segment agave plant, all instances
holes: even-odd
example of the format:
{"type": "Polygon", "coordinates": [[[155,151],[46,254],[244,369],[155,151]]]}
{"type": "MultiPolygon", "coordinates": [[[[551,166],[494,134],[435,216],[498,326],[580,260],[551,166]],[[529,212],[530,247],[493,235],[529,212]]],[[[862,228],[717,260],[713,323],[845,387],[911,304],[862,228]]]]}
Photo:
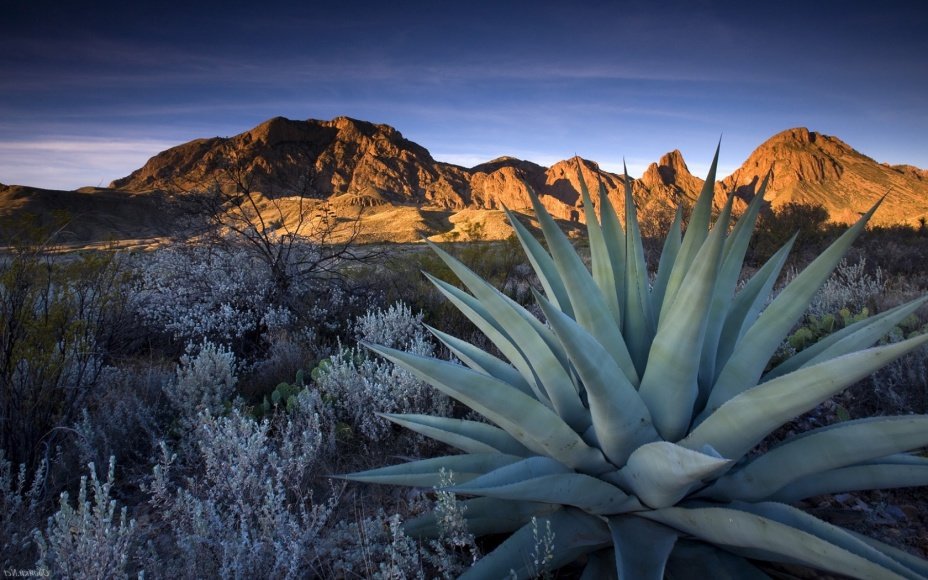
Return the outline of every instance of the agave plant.
{"type": "MultiPolygon", "coordinates": [[[[822,493],[928,485],[928,459],[911,452],[928,445],[928,416],[912,415],[846,421],[793,436],[759,454],[757,447],[775,430],[893,360],[928,342],[928,334],[872,348],[893,326],[924,304],[928,296],[850,325],[770,369],[771,357],[876,209],[879,202],[771,300],[774,286],[795,237],[740,287],[742,265],[767,181],[732,228],[732,197],[709,228],[718,151],[683,236],[678,209],[653,279],[649,278],[629,178],[625,177],[625,229],[600,183],[596,207],[580,178],[591,257],[589,270],[535,195],[531,197],[547,246],[546,250],[507,209],[507,214],[544,291],[534,293],[547,325],[439,248],[433,248],[470,292],[429,276],[438,289],[488,337],[508,362],[450,335],[430,329],[464,364],[423,357],[376,345],[367,347],[408,370],[489,420],[485,422],[421,415],[385,415],[391,421],[459,449],[462,453],[375,469],[345,476],[355,481],[427,487],[439,486],[443,470],[453,472],[456,484],[446,490],[467,496],[465,518],[473,535],[511,534],[463,576],[475,578],[531,577],[534,525],[550,525],[555,537],[552,569],[577,561],[584,566],[583,578],[676,578],[765,577],[754,562],[765,561],[804,565],[854,577],[928,577],[928,561],[815,518],[789,504],[822,493]]],[[[425,537],[438,533],[434,514],[409,521],[406,532],[425,537]]]]}

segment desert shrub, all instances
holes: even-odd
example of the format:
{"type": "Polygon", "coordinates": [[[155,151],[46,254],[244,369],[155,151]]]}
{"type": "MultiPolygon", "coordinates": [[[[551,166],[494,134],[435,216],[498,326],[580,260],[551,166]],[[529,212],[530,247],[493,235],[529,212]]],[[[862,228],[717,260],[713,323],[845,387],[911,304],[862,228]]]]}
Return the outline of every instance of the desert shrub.
{"type": "MultiPolygon", "coordinates": [[[[283,336],[302,345],[315,355],[344,331],[345,313],[354,310],[355,304],[364,302],[342,276],[303,277],[294,273],[291,282],[282,286],[274,282],[269,265],[246,248],[227,240],[227,243],[170,246],[139,259],[140,279],[137,290],[139,298],[136,312],[152,332],[168,339],[162,346],[169,353],[173,344],[208,341],[227,344],[242,362],[258,363],[275,357],[275,349],[283,336]]],[[[294,250],[286,255],[301,263],[308,258],[294,250]]]]}
{"type": "MultiPolygon", "coordinates": [[[[882,368],[868,378],[864,387],[859,386],[853,393],[856,397],[853,415],[858,416],[877,408],[886,413],[928,413],[928,348],[922,347],[882,368]]],[[[898,342],[928,331],[928,326],[914,315],[903,321],[880,342],[885,344],[898,342]]]]}
{"type": "Polygon", "coordinates": [[[278,330],[266,336],[266,355],[251,366],[246,375],[244,372],[239,382],[241,392],[248,400],[264,398],[283,381],[289,380],[302,370],[312,368],[314,361],[320,358],[321,353],[315,349],[316,344],[306,337],[301,337],[298,333],[285,330],[278,330]]]}
{"type": "Polygon", "coordinates": [[[403,528],[403,518],[398,512],[390,515],[380,506],[371,516],[359,511],[354,518],[342,518],[320,538],[316,548],[321,573],[326,577],[403,578],[457,578],[481,555],[473,535],[468,531],[464,516],[468,507],[456,498],[455,494],[443,489],[454,485],[454,474],[450,471],[442,471],[442,479],[434,491],[434,498],[431,502],[422,495],[404,503],[406,513],[414,514],[431,507],[437,515],[437,537],[423,542],[407,536],[403,528]]]}
{"type": "Polygon", "coordinates": [[[57,428],[71,425],[79,416],[97,383],[110,351],[118,345],[131,307],[132,294],[127,290],[131,277],[120,254],[98,252],[56,259],[45,246],[25,246],[13,249],[12,253],[0,259],[0,366],[0,448],[6,449],[14,462],[34,463],[38,454],[55,447],[63,434],[57,428]]]}
{"type": "Polygon", "coordinates": [[[49,518],[45,532],[35,530],[34,537],[40,556],[35,568],[51,570],[56,576],[66,578],[127,578],[126,572],[137,531],[134,520],[128,520],[125,506],[117,515],[115,500],[111,499],[111,493],[114,483],[115,462],[111,458],[106,482],[101,482],[98,478],[94,464],[89,464],[90,486],[86,476],[81,478],[76,505],[72,507],[67,491],[61,494],[59,511],[49,518]]]}
{"type": "Polygon", "coordinates": [[[793,263],[806,263],[821,251],[840,229],[828,223],[828,211],[820,205],[791,202],[781,207],[763,212],[759,217],[746,259],[747,263],[755,265],[763,263],[768,259],[794,235],[797,235],[795,255],[790,258],[793,263]]]}
{"type": "Polygon", "coordinates": [[[850,263],[845,259],[840,262],[833,273],[823,285],[811,302],[808,309],[809,313],[818,316],[834,314],[845,308],[855,312],[868,308],[873,309],[874,305],[874,299],[885,291],[886,286],[882,269],[878,266],[871,273],[866,270],[866,257],[862,257],[855,263],[850,263]]]}
{"type": "Polygon", "coordinates": [[[332,438],[324,423],[324,412],[318,394],[306,391],[299,396],[296,412],[256,421],[234,408],[228,416],[217,418],[203,411],[193,436],[196,440],[196,456],[188,459],[188,464],[198,466],[185,477],[171,478],[175,457],[162,443],[162,457],[154,472],[150,500],[172,538],[170,552],[162,561],[169,561],[178,553],[181,557],[166,576],[241,578],[272,577],[301,578],[312,563],[312,546],[335,504],[335,495],[327,502],[315,502],[309,485],[316,465],[325,455],[332,438]]]}
{"type": "Polygon", "coordinates": [[[0,448],[0,555],[0,564],[5,569],[11,566],[25,566],[34,562],[34,557],[30,559],[32,552],[32,531],[38,523],[45,498],[44,482],[48,466],[47,461],[41,461],[36,469],[30,474],[25,464],[20,464],[18,470],[14,470],[13,465],[6,457],[4,451],[0,448]]]}
{"type": "Polygon", "coordinates": [[[176,379],[165,384],[165,394],[179,414],[181,424],[185,429],[192,430],[198,422],[197,417],[203,411],[213,414],[218,414],[233,397],[237,380],[235,355],[226,347],[205,340],[199,345],[188,344],[187,351],[181,358],[176,370],[176,379]]]}
{"type": "Polygon", "coordinates": [[[871,262],[878,264],[888,276],[903,276],[910,280],[917,281],[923,286],[928,283],[928,271],[925,266],[928,262],[928,231],[922,227],[913,227],[902,225],[878,226],[870,229],[862,235],[861,247],[871,262]]]}
{"type": "MultiPolygon", "coordinates": [[[[409,372],[387,361],[369,356],[360,348],[339,346],[336,352],[313,370],[312,378],[331,404],[337,421],[344,424],[367,444],[387,442],[393,431],[391,422],[373,413],[428,413],[446,415],[451,412],[451,404],[448,398],[432,389],[409,372]]],[[[408,352],[425,356],[434,355],[434,346],[426,336],[421,326],[422,314],[413,315],[409,307],[400,302],[384,310],[374,309],[357,319],[354,325],[354,332],[359,341],[381,341],[408,352]]]]}
{"type": "MultiPolygon", "coordinates": [[[[424,271],[442,278],[451,277],[447,266],[424,248],[417,248],[395,251],[388,257],[383,268],[365,271],[365,278],[377,278],[386,303],[402,302],[409,305],[412,310],[424,313],[423,321],[450,334],[466,339],[492,351],[493,347],[464,315],[458,309],[454,308],[422,273],[424,271]]],[[[494,282],[507,295],[523,305],[533,303],[531,288],[539,286],[537,278],[518,248],[518,242],[513,236],[503,241],[484,241],[449,244],[442,244],[442,248],[461,259],[468,266],[494,282]]]]}
{"type": "Polygon", "coordinates": [[[81,413],[81,418],[74,424],[75,442],[81,464],[103,464],[112,456],[122,468],[149,471],[148,462],[155,450],[155,444],[163,432],[165,420],[165,403],[161,388],[173,378],[166,369],[151,365],[141,368],[107,366],[103,369],[98,388],[81,413]]]}
{"type": "Polygon", "coordinates": [[[257,341],[262,320],[269,318],[275,320],[286,320],[288,314],[274,307],[269,301],[272,290],[267,274],[260,261],[253,260],[245,250],[227,246],[195,245],[176,245],[162,249],[142,258],[139,265],[141,272],[139,314],[154,329],[168,334],[182,342],[199,342],[205,339],[217,342],[237,342],[239,353],[247,350],[257,341]]]}
{"type": "Polygon", "coordinates": [[[359,517],[357,521],[340,520],[322,540],[317,548],[319,561],[324,576],[342,578],[370,578],[385,579],[426,578],[424,565],[418,544],[403,532],[401,518],[397,513],[389,516],[380,508],[373,516],[359,517]]]}

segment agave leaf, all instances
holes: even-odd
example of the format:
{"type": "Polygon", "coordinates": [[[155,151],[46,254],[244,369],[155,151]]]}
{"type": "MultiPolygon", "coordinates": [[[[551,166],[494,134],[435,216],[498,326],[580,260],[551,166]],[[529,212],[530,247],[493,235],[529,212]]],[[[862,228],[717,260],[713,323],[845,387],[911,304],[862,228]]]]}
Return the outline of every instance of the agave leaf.
{"type": "Polygon", "coordinates": [[[615,279],[622,273],[613,271],[613,263],[609,255],[609,249],[607,245],[594,208],[587,186],[578,165],[578,174],[590,247],[593,278],[601,292],[606,304],[613,316],[617,327],[621,329],[622,313],[619,300],[619,295],[616,290],[615,279]]]}
{"type": "MultiPolygon", "coordinates": [[[[485,497],[480,497],[462,501],[463,515],[468,531],[475,536],[512,532],[522,527],[534,517],[544,516],[562,508],[553,504],[534,502],[502,500],[485,497]]],[[[405,533],[416,538],[433,538],[440,535],[441,529],[434,513],[427,513],[405,522],[403,526],[405,533]]]]}
{"type": "Polygon", "coordinates": [[[467,453],[499,453],[524,457],[532,452],[501,429],[481,422],[419,414],[378,414],[390,421],[416,432],[460,449],[467,453]]]}
{"type": "Polygon", "coordinates": [[[434,487],[441,484],[440,470],[452,471],[459,482],[468,481],[501,467],[523,460],[520,457],[498,453],[477,453],[446,456],[415,461],[343,475],[336,475],[331,477],[354,481],[420,487],[434,487]]]}
{"type": "Polygon", "coordinates": [[[888,333],[901,321],[914,312],[928,300],[928,295],[894,308],[875,316],[854,323],[826,337],[788,359],[764,375],[762,380],[766,381],[794,370],[872,346],[875,342],[888,333]]]}
{"type": "Polygon", "coordinates": [[[617,466],[623,466],[634,448],[657,438],[648,409],[635,389],[597,340],[570,318],[556,309],[536,292],[536,298],[550,324],[560,339],[585,387],[594,429],[599,446],[610,461],[617,466]]]}
{"type": "Polygon", "coordinates": [[[604,549],[589,555],[580,580],[619,580],[615,564],[615,557],[614,550],[610,549],[604,549]]]}
{"type": "Polygon", "coordinates": [[[778,295],[746,333],[721,371],[709,397],[707,409],[710,413],[739,393],[756,385],[768,361],[796,322],[803,314],[812,298],[864,228],[869,219],[880,205],[881,199],[853,226],[844,233],[821,254],[778,295]]]}
{"type": "Polygon", "coordinates": [[[848,530],[849,533],[862,541],[888,555],[922,577],[928,578],[928,560],[923,559],[867,536],[848,530]]]}
{"type": "MultiPolygon", "coordinates": [[[[598,517],[573,509],[564,509],[536,520],[536,531],[539,536],[544,535],[549,521],[555,538],[553,560],[548,563],[548,569],[556,569],[572,561],[585,554],[599,550],[611,544],[611,537],[607,527],[598,517]]],[[[530,557],[537,544],[532,524],[526,524],[508,538],[493,551],[477,562],[459,578],[464,579],[507,578],[525,579],[535,577],[543,571],[536,568],[530,557]]]]}
{"type": "Polygon", "coordinates": [[[699,389],[697,382],[699,371],[702,343],[707,325],[709,310],[731,207],[728,203],[711,235],[698,253],[675,299],[675,303],[666,313],[651,346],[647,369],[643,376],[639,392],[651,412],[655,427],[665,440],[676,441],[685,435],[692,420],[699,389]]]}
{"type": "Polygon", "coordinates": [[[567,290],[577,322],[595,337],[607,350],[611,356],[633,384],[638,385],[638,376],[620,330],[611,316],[603,316],[602,313],[609,311],[602,295],[590,274],[566,237],[534,194],[530,192],[532,203],[558,270],[567,290]]]}
{"type": "MultiPolygon", "coordinates": [[[[608,197],[607,193],[601,179],[598,183],[599,187],[599,200],[601,227],[603,234],[604,242],[608,249],[608,254],[612,264],[612,269],[616,274],[614,282],[617,300],[620,305],[624,303],[625,289],[626,255],[626,238],[621,224],[615,209],[608,197]]],[[[624,324],[621,311],[618,324],[624,324]]]]}
{"type": "Polygon", "coordinates": [[[733,502],[733,508],[759,516],[807,533],[893,572],[907,578],[919,577],[895,559],[861,540],[844,529],[821,520],[801,510],[781,503],[771,502],[752,503],[742,502],[733,502]]]}
{"type": "Polygon", "coordinates": [[[551,403],[546,392],[535,375],[529,362],[510,336],[486,310],[478,300],[464,291],[426,273],[425,275],[442,294],[487,336],[490,341],[507,357],[523,378],[521,382],[511,384],[516,388],[535,398],[550,407],[551,403]],[[531,392],[526,392],[523,387],[526,382],[531,392]]]}
{"type": "Polygon", "coordinates": [[[361,344],[408,370],[440,391],[466,405],[489,419],[535,453],[546,455],[582,472],[596,474],[610,471],[610,465],[599,450],[588,446],[574,430],[549,408],[518,390],[499,380],[451,363],[366,343],[361,344]]]}
{"type": "Polygon", "coordinates": [[[663,580],[666,564],[678,537],[678,532],[672,528],[635,516],[613,516],[608,519],[609,528],[612,534],[616,567],[620,578],[663,580]]]}
{"type": "Polygon", "coordinates": [[[626,230],[626,247],[625,296],[623,326],[622,332],[627,341],[629,350],[638,375],[642,376],[649,361],[648,355],[656,329],[656,322],[652,310],[648,284],[649,280],[635,204],[633,200],[631,182],[626,169],[624,176],[626,230]]]}
{"type": "Polygon", "coordinates": [[[720,337],[715,368],[717,373],[728,361],[738,342],[752,325],[765,305],[797,236],[794,234],[789,241],[780,248],[749,281],[736,296],[728,311],[720,337]]]}
{"type": "Polygon", "coordinates": [[[557,305],[559,309],[573,317],[573,313],[567,292],[554,263],[550,256],[542,246],[517,218],[514,212],[504,207],[505,213],[517,236],[549,300],[557,305]]]}
{"type": "Polygon", "coordinates": [[[766,580],[770,577],[745,559],[707,544],[680,540],[675,546],[667,565],[667,579],[672,580],[703,580],[709,578],[713,580],[766,580]]]}
{"type": "MultiPolygon", "coordinates": [[[[542,401],[549,401],[563,419],[577,432],[582,432],[590,426],[589,413],[582,403],[568,371],[550,346],[554,339],[552,333],[550,341],[546,341],[542,335],[551,331],[542,327],[536,328],[520,314],[518,310],[502,298],[500,293],[487,285],[489,291],[481,293],[485,301],[478,297],[487,314],[495,319],[497,324],[503,328],[510,342],[504,354],[513,356],[516,360],[511,359],[530,386],[534,383],[536,398],[542,401]]],[[[459,302],[467,301],[466,293],[432,280],[448,297],[456,296],[459,302]]],[[[480,312],[471,305],[471,310],[480,312]]],[[[493,327],[492,323],[486,326],[493,327]]]]}
{"type": "Polygon", "coordinates": [[[661,312],[670,275],[681,247],[683,206],[681,204],[676,207],[675,215],[667,234],[660,257],[657,274],[651,292],[652,311],[656,313],[661,312]]]}
{"type": "Polygon", "coordinates": [[[631,454],[626,465],[619,472],[620,479],[642,502],[653,508],[661,508],[676,504],[681,499],[696,485],[728,468],[730,460],[685,448],[670,442],[659,441],[642,445],[631,454]]]}
{"type": "Polygon", "coordinates": [[[546,473],[541,469],[526,468],[524,464],[540,458],[531,458],[450,488],[449,491],[460,494],[492,497],[500,499],[540,502],[578,507],[589,513],[598,514],[613,514],[622,513],[643,508],[641,504],[618,488],[598,478],[567,471],[546,473]]]}
{"type": "MultiPolygon", "coordinates": [[[[497,470],[485,473],[483,477],[473,481],[473,486],[484,487],[492,487],[510,484],[532,478],[548,475],[574,473],[571,469],[563,464],[549,457],[537,455],[521,459],[517,462],[504,465],[507,469],[497,470]]],[[[454,488],[455,493],[464,493],[454,488]]]]}
{"type": "Polygon", "coordinates": [[[517,388],[524,393],[535,396],[532,389],[521,374],[510,364],[492,355],[468,342],[438,330],[426,324],[427,330],[446,346],[461,360],[471,368],[499,379],[517,388]]]}
{"type": "Polygon", "coordinates": [[[739,218],[725,244],[724,259],[736,265],[739,271],[742,267],[749,243],[755,228],[757,218],[762,207],[768,184],[772,173],[772,168],[766,174],[758,190],[749,203],[746,212],[739,218]]]}
{"type": "Polygon", "coordinates": [[[814,430],[788,440],[755,459],[742,468],[721,478],[701,496],[719,499],[761,500],[773,495],[781,488],[798,479],[892,454],[916,449],[928,445],[928,416],[879,417],[845,422],[814,430]]]}
{"type": "Polygon", "coordinates": [[[687,273],[697,254],[708,236],[709,224],[711,213],[712,201],[714,196],[715,180],[720,148],[720,142],[717,147],[706,179],[692,211],[681,246],[668,280],[667,287],[658,321],[660,326],[673,303],[687,273]]]}
{"type": "Polygon", "coordinates": [[[771,496],[772,500],[792,503],[803,499],[820,495],[866,490],[924,486],[928,484],[928,464],[920,465],[888,464],[865,464],[846,467],[815,474],[798,479],[785,486],[771,496]]]}
{"type": "MultiPolygon", "coordinates": [[[[730,308],[758,213],[762,204],[770,173],[768,172],[757,194],[748,206],[747,211],[737,222],[731,234],[725,241],[722,262],[713,292],[705,339],[703,343],[699,382],[701,390],[702,403],[708,395],[708,389],[716,380],[716,365],[719,343],[727,314],[730,308]]],[[[733,204],[734,194],[728,199],[728,205],[733,204]]]]}
{"type": "Polygon", "coordinates": [[[724,457],[737,461],[766,436],[777,428],[881,367],[928,342],[928,333],[897,343],[869,349],[840,357],[790,373],[739,394],[710,415],[679,444],[691,449],[699,449],[708,444],[724,457]]]}
{"type": "Polygon", "coordinates": [[[704,541],[723,546],[753,549],[769,552],[794,560],[808,566],[860,578],[905,578],[891,570],[812,534],[777,521],[738,509],[715,507],[700,507],[694,508],[670,507],[652,511],[640,512],[641,516],[674,528],[704,541]]]}
{"type": "Polygon", "coordinates": [[[521,338],[530,339],[525,345],[530,348],[542,348],[535,345],[540,337],[547,347],[544,352],[550,351],[562,365],[566,365],[566,358],[549,330],[535,317],[519,304],[495,288],[459,261],[433,244],[427,241],[432,248],[460,279],[491,316],[495,318],[498,324],[510,334],[517,333],[524,333],[529,329],[535,333],[529,333],[524,337],[512,336],[518,345],[522,345],[521,338]],[[513,318],[514,313],[519,318],[513,318]]]}

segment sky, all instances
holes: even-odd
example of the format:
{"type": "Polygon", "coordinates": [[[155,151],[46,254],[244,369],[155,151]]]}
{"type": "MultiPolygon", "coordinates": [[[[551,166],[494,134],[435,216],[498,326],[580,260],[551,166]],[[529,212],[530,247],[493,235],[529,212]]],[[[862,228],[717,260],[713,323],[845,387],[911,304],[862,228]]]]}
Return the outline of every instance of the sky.
{"type": "Polygon", "coordinates": [[[0,182],[58,189],[99,186],[130,173],[159,151],[195,138],[238,135],[270,117],[329,119],[342,115],[390,125],[429,150],[436,159],[469,167],[505,154],[548,165],[577,154],[618,171],[624,158],[633,177],[669,150],[680,149],[691,171],[703,177],[721,136],[720,178],[737,168],[758,145],[777,132],[798,126],[835,136],[877,161],[928,166],[928,2],[921,0],[870,3],[824,0],[761,2],[700,0],[552,2],[548,1],[284,2],[262,1],[108,2],[49,0],[0,0],[0,182]]]}

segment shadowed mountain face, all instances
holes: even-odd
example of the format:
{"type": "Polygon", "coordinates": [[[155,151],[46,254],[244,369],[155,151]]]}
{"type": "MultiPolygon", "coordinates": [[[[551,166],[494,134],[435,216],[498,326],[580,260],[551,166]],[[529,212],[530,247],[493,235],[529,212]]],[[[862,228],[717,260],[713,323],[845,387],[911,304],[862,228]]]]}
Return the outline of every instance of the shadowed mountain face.
{"type": "MultiPolygon", "coordinates": [[[[537,192],[546,208],[558,219],[583,222],[578,172],[595,196],[600,185],[622,215],[625,177],[601,170],[595,162],[577,158],[561,161],[548,168],[507,156],[470,168],[437,162],[424,147],[406,139],[392,127],[341,117],[328,121],[293,121],[278,116],[246,132],[227,138],[197,139],[162,152],[125,178],[115,180],[108,189],[49,192],[29,188],[0,186],[0,216],[26,211],[42,215],[60,206],[75,210],[96,225],[97,236],[109,224],[113,237],[143,237],[152,230],[145,213],[160,205],[164,197],[217,186],[230,191],[246,188],[269,198],[284,198],[300,194],[335,203],[367,207],[371,228],[369,240],[413,241],[422,234],[435,235],[472,221],[499,222],[499,208],[530,209],[529,190],[537,192]]],[[[884,194],[890,193],[872,224],[917,223],[920,217],[928,216],[928,172],[911,166],[878,164],[836,138],[798,128],[779,133],[758,147],[738,170],[715,185],[715,204],[720,207],[730,192],[736,192],[736,210],[752,197],[767,171],[772,171],[766,198],[774,208],[790,202],[821,204],[835,222],[852,222],[884,194]]],[[[630,181],[634,198],[643,221],[667,221],[678,203],[692,202],[703,186],[703,180],[691,174],[680,151],[674,150],[649,166],[641,178],[630,181]]],[[[508,235],[505,229],[490,228],[489,235],[508,235]]]]}

